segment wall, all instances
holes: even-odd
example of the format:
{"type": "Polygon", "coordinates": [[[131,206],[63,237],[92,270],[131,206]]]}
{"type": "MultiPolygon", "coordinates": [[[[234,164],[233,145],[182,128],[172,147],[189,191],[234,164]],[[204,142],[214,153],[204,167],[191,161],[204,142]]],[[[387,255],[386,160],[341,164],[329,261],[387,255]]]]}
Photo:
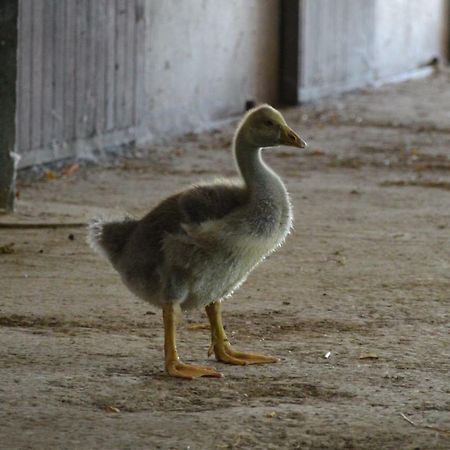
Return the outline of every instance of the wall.
{"type": "Polygon", "coordinates": [[[277,98],[278,76],[278,2],[270,0],[216,0],[192,1],[166,0],[152,2],[147,10],[146,65],[146,108],[145,119],[151,131],[158,135],[180,130],[185,131],[241,113],[248,98],[274,102],[277,98]]]}
{"type": "MultiPolygon", "coordinates": [[[[20,0],[17,125],[17,147],[22,167],[72,156],[90,156],[93,151],[136,141],[146,143],[205,127],[242,112],[246,99],[273,102],[277,101],[279,58],[279,0],[20,0]]],[[[447,0],[296,0],[300,20],[298,37],[300,50],[298,89],[300,101],[305,101],[367,85],[411,76],[421,66],[443,53],[447,43],[447,0]]]]}
{"type": "Polygon", "coordinates": [[[442,37],[447,35],[448,30],[447,26],[449,21],[447,7],[447,0],[377,0],[375,12],[376,31],[374,42],[374,63],[371,69],[375,80],[395,79],[406,72],[414,70],[429,63],[433,57],[440,57],[447,51],[442,37]]]}
{"type": "Polygon", "coordinates": [[[143,14],[144,0],[117,1],[101,0],[21,0],[19,12],[19,34],[17,143],[22,167],[71,156],[88,154],[93,149],[128,141],[133,138],[135,127],[139,124],[141,113],[144,21],[143,14]]]}
{"type": "Polygon", "coordinates": [[[376,1],[370,0],[303,0],[301,4],[300,17],[300,76],[299,97],[300,101],[306,101],[332,94],[345,90],[349,90],[359,87],[371,77],[371,66],[373,58],[373,37],[375,33],[375,13],[376,1]]]}
{"type": "Polygon", "coordinates": [[[377,84],[404,79],[417,75],[429,73],[429,69],[421,69],[435,57],[442,57],[448,48],[448,19],[447,0],[335,0],[302,0],[300,16],[300,45],[301,49],[299,95],[302,102],[372,84],[377,84]]]}
{"type": "Polygon", "coordinates": [[[242,112],[247,98],[271,102],[276,101],[278,80],[278,0],[20,0],[18,82],[17,145],[22,167],[72,156],[89,156],[92,151],[137,140],[148,142],[210,125],[215,122],[242,112]]]}

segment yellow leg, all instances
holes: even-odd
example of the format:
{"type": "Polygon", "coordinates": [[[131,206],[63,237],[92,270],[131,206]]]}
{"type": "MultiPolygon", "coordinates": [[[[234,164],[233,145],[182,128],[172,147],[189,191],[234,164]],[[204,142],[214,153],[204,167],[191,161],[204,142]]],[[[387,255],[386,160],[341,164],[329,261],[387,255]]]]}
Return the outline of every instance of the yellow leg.
{"type": "Polygon", "coordinates": [[[174,309],[173,305],[168,305],[163,307],[163,315],[165,335],[164,343],[165,357],[165,366],[167,371],[171,376],[189,379],[192,379],[200,377],[214,377],[219,378],[223,375],[212,368],[204,366],[199,366],[186,364],[180,361],[176,347],[176,327],[174,309]]]}
{"type": "Polygon", "coordinates": [[[211,345],[208,353],[208,357],[214,352],[217,360],[226,363],[240,365],[273,363],[280,361],[277,358],[256,353],[247,353],[235,351],[232,349],[225,332],[222,322],[220,302],[213,302],[205,308],[211,325],[211,345]]]}

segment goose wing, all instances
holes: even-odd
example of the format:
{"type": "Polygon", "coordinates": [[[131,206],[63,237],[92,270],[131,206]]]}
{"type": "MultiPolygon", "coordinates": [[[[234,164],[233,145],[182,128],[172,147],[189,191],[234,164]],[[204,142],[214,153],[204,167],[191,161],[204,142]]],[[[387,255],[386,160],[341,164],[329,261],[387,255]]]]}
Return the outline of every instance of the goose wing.
{"type": "Polygon", "coordinates": [[[181,193],[178,202],[182,218],[182,223],[189,225],[199,225],[203,222],[221,219],[244,204],[246,200],[246,195],[242,186],[229,184],[216,184],[218,185],[196,186],[188,191],[181,193]]]}

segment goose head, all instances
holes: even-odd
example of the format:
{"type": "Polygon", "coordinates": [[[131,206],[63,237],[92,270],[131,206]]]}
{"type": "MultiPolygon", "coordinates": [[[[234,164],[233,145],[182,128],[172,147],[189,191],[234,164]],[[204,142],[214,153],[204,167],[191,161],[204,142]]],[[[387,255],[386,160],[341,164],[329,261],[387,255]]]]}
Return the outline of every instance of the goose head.
{"type": "Polygon", "coordinates": [[[237,136],[242,139],[249,145],[255,148],[259,148],[272,147],[282,145],[290,146],[300,148],[305,148],[307,144],[300,136],[289,127],[281,114],[274,108],[268,105],[261,105],[249,111],[242,121],[238,129],[237,136]]]}

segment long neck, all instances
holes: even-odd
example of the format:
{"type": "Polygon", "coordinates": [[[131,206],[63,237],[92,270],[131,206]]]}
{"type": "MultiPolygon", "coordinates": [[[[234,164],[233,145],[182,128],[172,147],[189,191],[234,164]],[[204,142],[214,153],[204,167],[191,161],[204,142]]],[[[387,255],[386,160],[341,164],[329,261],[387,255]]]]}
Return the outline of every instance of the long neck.
{"type": "Polygon", "coordinates": [[[235,140],[235,157],[238,167],[251,198],[255,199],[270,196],[272,197],[285,196],[285,191],[284,185],[281,180],[263,161],[261,157],[261,149],[248,144],[242,136],[238,134],[235,140]]]}

